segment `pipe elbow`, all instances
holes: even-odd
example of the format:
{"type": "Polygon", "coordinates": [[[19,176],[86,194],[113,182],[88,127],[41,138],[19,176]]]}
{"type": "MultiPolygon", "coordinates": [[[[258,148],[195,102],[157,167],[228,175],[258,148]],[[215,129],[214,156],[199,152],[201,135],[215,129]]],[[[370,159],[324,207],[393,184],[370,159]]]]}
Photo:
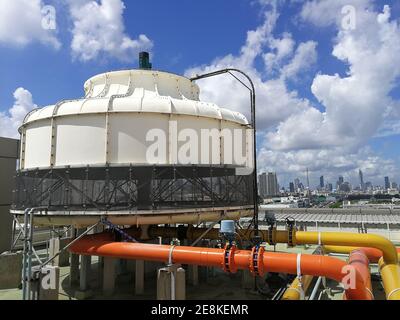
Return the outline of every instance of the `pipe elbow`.
{"type": "Polygon", "coordinates": [[[371,247],[382,251],[385,262],[391,264],[398,264],[398,256],[396,248],[392,242],[383,236],[371,234],[362,234],[338,232],[296,232],[296,239],[298,244],[313,244],[339,246],[366,247],[371,247]]]}
{"type": "Polygon", "coordinates": [[[367,242],[371,242],[370,243],[369,247],[372,247],[381,250],[384,261],[388,264],[398,264],[399,260],[398,259],[398,254],[397,250],[395,246],[391,241],[384,237],[379,235],[373,235],[369,234],[371,235],[367,235],[370,241],[367,242]]]}

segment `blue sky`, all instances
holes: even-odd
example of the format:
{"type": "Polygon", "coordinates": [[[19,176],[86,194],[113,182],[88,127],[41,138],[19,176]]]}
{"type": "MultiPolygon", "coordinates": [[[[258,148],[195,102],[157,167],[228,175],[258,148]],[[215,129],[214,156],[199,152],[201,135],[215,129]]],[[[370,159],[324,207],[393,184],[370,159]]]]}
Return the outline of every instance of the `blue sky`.
{"type": "MultiPolygon", "coordinates": [[[[137,52],[143,47],[150,50],[154,68],[181,74],[221,67],[234,63],[256,77],[260,118],[259,144],[261,169],[277,171],[282,186],[297,177],[301,178],[306,167],[310,169],[312,183],[316,185],[320,175],[324,174],[329,182],[335,182],[339,173],[356,185],[358,168],[364,169],[366,179],[382,185],[384,175],[389,175],[391,179],[400,182],[399,162],[400,158],[399,137],[400,99],[398,74],[390,74],[393,78],[389,92],[377,92],[378,98],[391,98],[391,112],[387,111],[388,100],[380,105],[365,105],[365,116],[353,121],[360,123],[354,136],[349,137],[340,130],[340,115],[352,108],[357,109],[358,101],[351,101],[348,107],[343,103],[337,112],[333,93],[343,81],[329,79],[327,92],[323,76],[337,75],[343,80],[348,77],[351,66],[357,70],[353,80],[358,81],[363,77],[373,78],[366,88],[382,85],[379,79],[386,76],[386,65],[378,66],[382,73],[369,74],[365,69],[364,58],[351,45],[344,48],[344,58],[340,59],[332,54],[334,48],[350,39],[363,43],[368,40],[373,48],[377,36],[362,26],[383,12],[384,5],[390,5],[390,18],[386,23],[399,23],[400,2],[395,0],[382,1],[362,0],[337,1],[317,0],[304,1],[264,0],[255,1],[237,0],[170,1],[74,0],[30,1],[39,8],[49,4],[56,8],[57,28],[47,34],[32,27],[36,20],[25,19],[24,14],[28,0],[0,0],[0,21],[22,21],[17,36],[25,35],[28,40],[17,42],[6,37],[5,32],[14,32],[12,24],[0,23],[0,110],[3,118],[10,117],[9,110],[19,102],[14,95],[18,87],[30,92],[34,104],[42,107],[63,99],[83,96],[83,82],[95,74],[116,69],[135,68],[137,64],[137,52]],[[96,14],[88,18],[79,15],[90,2],[105,10],[107,4],[114,7],[113,16],[119,34],[109,33],[118,48],[119,38],[125,36],[134,41],[142,34],[148,38],[131,50],[107,50],[100,48],[93,58],[83,59],[84,49],[70,47],[78,34],[85,37],[102,37],[101,32],[108,32],[106,20],[101,30],[78,29],[76,23],[85,19],[96,22],[96,14]],[[326,13],[328,6],[339,16],[338,2],[354,5],[360,18],[358,27],[353,34],[342,33],[334,18],[326,13]],[[260,51],[255,53],[250,64],[246,64],[241,50],[246,47],[249,31],[256,31],[260,38],[260,51]],[[271,44],[280,42],[288,33],[292,49],[281,60],[271,44]],[[378,123],[369,120],[375,116],[374,108],[390,114],[378,123]],[[308,44],[306,58],[295,60],[297,50],[303,44],[308,44]],[[296,73],[282,78],[286,66],[298,62],[296,73]],[[267,69],[264,58],[267,53],[273,53],[272,59],[276,62],[274,69],[267,69]],[[287,101],[279,105],[279,98],[272,99],[264,90],[276,90],[276,97],[287,97],[287,101]],[[391,130],[383,137],[377,137],[381,129],[390,125],[391,130]],[[283,134],[288,131],[300,133],[290,141],[283,134]],[[268,22],[274,25],[270,31],[260,28],[268,22]],[[367,6],[372,13],[368,14],[361,11],[367,6]],[[125,7],[119,15],[118,5],[125,7]],[[368,126],[376,126],[376,130],[368,130],[368,126]],[[54,45],[54,38],[61,46],[54,45]],[[15,10],[3,9],[13,6],[15,10]],[[266,119],[269,114],[274,120],[266,119]]],[[[228,99],[230,93],[219,89],[217,103],[246,113],[247,107],[228,99]]],[[[203,100],[213,95],[214,86],[207,82],[199,84],[204,89],[203,100]]],[[[363,82],[352,89],[356,97],[365,89],[363,82]]],[[[376,62],[373,57],[382,57],[382,51],[371,54],[371,65],[376,62]]],[[[385,50],[394,52],[399,48],[393,45],[385,50]]],[[[384,45],[383,41],[377,41],[376,46],[384,45]]],[[[2,126],[9,126],[5,119],[2,126]]]]}
{"type": "MultiPolygon", "coordinates": [[[[235,6],[229,1],[201,1],[197,2],[167,1],[125,1],[124,21],[127,34],[136,37],[140,32],[145,34],[155,43],[151,58],[155,68],[182,74],[189,67],[207,63],[216,57],[238,51],[245,40],[247,31],[256,27],[262,19],[258,4],[251,5],[249,1],[239,0],[235,6]]],[[[71,28],[70,21],[65,15],[67,8],[61,1],[49,1],[57,8],[58,30],[63,47],[58,51],[36,43],[23,48],[19,48],[2,45],[0,49],[0,65],[2,72],[0,76],[0,106],[4,110],[14,102],[11,94],[17,86],[28,88],[33,95],[36,103],[40,105],[51,104],[55,101],[64,97],[74,97],[82,95],[83,83],[92,75],[102,72],[117,69],[132,68],[137,66],[137,57],[133,56],[130,62],[122,62],[112,58],[100,59],[84,63],[72,60],[70,50],[71,34],[67,31],[71,28]]]]}

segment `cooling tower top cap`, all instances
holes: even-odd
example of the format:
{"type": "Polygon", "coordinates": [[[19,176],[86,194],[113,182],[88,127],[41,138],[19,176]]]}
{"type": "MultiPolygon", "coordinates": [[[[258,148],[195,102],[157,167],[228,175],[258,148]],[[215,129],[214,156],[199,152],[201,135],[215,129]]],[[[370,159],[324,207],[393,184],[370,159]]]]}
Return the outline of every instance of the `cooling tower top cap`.
{"type": "MultiPolygon", "coordinates": [[[[23,125],[32,122],[55,117],[73,115],[129,112],[187,115],[217,119],[237,123],[248,126],[249,122],[243,114],[228,109],[222,108],[213,103],[200,102],[199,96],[200,90],[197,84],[185,77],[167,72],[145,69],[115,71],[99,74],[87,80],[84,85],[85,97],[80,99],[64,100],[54,105],[33,111],[25,117],[23,125]]],[[[147,52],[141,55],[143,67],[150,68],[151,64],[147,59],[147,52]]]]}

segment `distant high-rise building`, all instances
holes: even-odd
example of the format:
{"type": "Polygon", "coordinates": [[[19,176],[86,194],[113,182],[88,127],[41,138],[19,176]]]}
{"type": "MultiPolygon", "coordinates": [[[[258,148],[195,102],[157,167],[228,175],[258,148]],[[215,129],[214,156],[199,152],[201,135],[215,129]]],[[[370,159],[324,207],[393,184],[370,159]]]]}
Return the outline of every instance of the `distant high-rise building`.
{"type": "Polygon", "coordinates": [[[296,192],[299,190],[300,186],[300,181],[297,177],[294,181],[294,187],[296,192]]]}
{"type": "Polygon", "coordinates": [[[270,172],[269,172],[266,177],[267,182],[266,187],[267,185],[266,191],[266,195],[269,196],[274,196],[279,194],[279,187],[276,173],[270,172]]]}
{"type": "Polygon", "coordinates": [[[266,196],[267,188],[267,178],[266,173],[261,173],[263,174],[259,175],[259,193],[261,197],[265,197],[266,196]]]}
{"type": "Polygon", "coordinates": [[[390,182],[389,177],[386,176],[384,179],[385,183],[385,189],[390,189],[390,182]]]}
{"type": "Polygon", "coordinates": [[[333,190],[333,185],[331,183],[327,183],[326,189],[328,190],[326,191],[332,192],[333,190]]]}
{"type": "Polygon", "coordinates": [[[391,188],[394,189],[398,189],[398,184],[396,182],[392,182],[391,184],[391,188]]]}
{"type": "Polygon", "coordinates": [[[363,173],[360,168],[359,173],[360,184],[360,188],[363,192],[365,190],[365,186],[363,177],[363,173]]]}
{"type": "Polygon", "coordinates": [[[339,190],[340,190],[341,187],[344,182],[344,180],[343,176],[339,176],[339,180],[338,178],[336,189],[339,190]]]}
{"type": "Polygon", "coordinates": [[[269,172],[268,174],[266,173],[262,173],[259,177],[260,196],[263,197],[271,196],[275,196],[279,194],[279,185],[278,185],[276,173],[269,172]]]}
{"type": "Polygon", "coordinates": [[[295,187],[293,182],[290,182],[289,187],[289,189],[290,193],[294,193],[295,191],[295,187]]]}
{"type": "Polygon", "coordinates": [[[340,185],[339,189],[340,191],[345,192],[350,192],[351,190],[351,186],[349,182],[344,182],[340,185]]]}
{"type": "Polygon", "coordinates": [[[320,188],[323,189],[325,185],[324,182],[324,176],[321,176],[320,179],[320,188]]]}

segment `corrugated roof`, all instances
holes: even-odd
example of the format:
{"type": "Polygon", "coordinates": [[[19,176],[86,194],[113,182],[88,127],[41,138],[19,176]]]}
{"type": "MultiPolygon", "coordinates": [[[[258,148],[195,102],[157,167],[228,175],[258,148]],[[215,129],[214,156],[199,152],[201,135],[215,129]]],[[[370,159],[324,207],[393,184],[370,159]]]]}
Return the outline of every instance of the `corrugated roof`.
{"type": "Polygon", "coordinates": [[[330,214],[300,213],[275,213],[275,219],[279,222],[283,222],[289,217],[294,219],[299,222],[309,222],[332,223],[358,223],[381,224],[396,224],[400,225],[400,214],[387,215],[387,214],[330,214]]]}

